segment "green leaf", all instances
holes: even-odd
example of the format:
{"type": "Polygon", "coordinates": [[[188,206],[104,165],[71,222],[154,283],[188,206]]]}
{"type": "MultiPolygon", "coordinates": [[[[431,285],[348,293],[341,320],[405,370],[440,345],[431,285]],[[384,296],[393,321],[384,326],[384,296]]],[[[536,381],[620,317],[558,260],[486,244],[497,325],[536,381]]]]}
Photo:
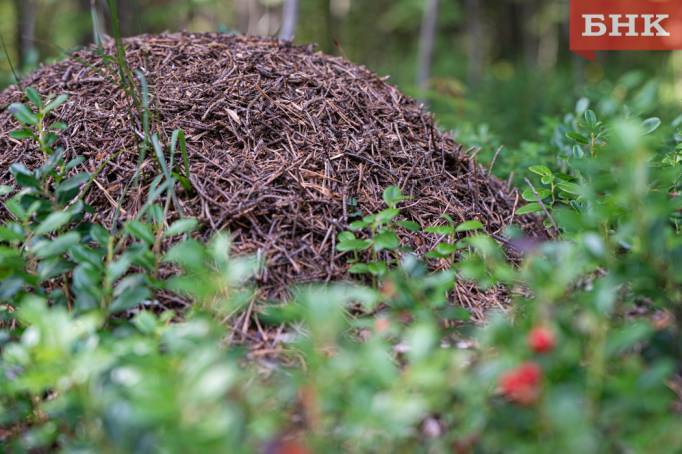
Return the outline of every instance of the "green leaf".
{"type": "Polygon", "coordinates": [[[553,174],[551,170],[547,167],[543,165],[535,165],[530,167],[529,166],[529,171],[533,173],[542,177],[547,176],[552,176],[553,174]]]}
{"type": "Polygon", "coordinates": [[[395,208],[389,208],[381,211],[375,215],[375,221],[382,225],[387,223],[399,215],[399,210],[395,208]]]}
{"type": "Polygon", "coordinates": [[[0,281],[0,300],[5,300],[10,299],[22,291],[26,283],[22,277],[17,276],[13,276],[0,281]]]}
{"type": "Polygon", "coordinates": [[[14,248],[7,247],[0,245],[0,269],[2,269],[4,273],[9,270],[15,273],[20,273],[24,271],[25,264],[24,259],[18,250],[14,248]]]}
{"type": "Polygon", "coordinates": [[[411,232],[416,232],[420,231],[421,227],[420,224],[414,221],[408,220],[404,220],[406,221],[397,221],[395,224],[411,232]]]}
{"type": "Polygon", "coordinates": [[[122,312],[138,305],[151,297],[151,293],[148,288],[144,285],[144,278],[140,275],[132,275],[123,279],[116,287],[114,291],[115,298],[108,309],[110,313],[115,313],[122,312]]]}
{"type": "Polygon", "coordinates": [[[158,320],[154,314],[148,311],[141,311],[134,317],[132,321],[133,325],[137,327],[138,330],[144,334],[152,334],[156,329],[158,325],[158,320]]]}
{"type": "Polygon", "coordinates": [[[606,346],[606,351],[608,356],[620,354],[637,343],[646,339],[651,334],[652,329],[647,323],[641,322],[629,323],[625,328],[616,329],[610,333],[606,346]]]}
{"type": "Polygon", "coordinates": [[[58,107],[65,102],[68,98],[68,96],[64,94],[62,94],[58,96],[54,100],[47,104],[43,111],[46,114],[50,112],[58,107]]]}
{"type": "Polygon", "coordinates": [[[106,271],[106,275],[109,282],[114,282],[124,275],[128,270],[132,264],[131,258],[127,255],[124,255],[117,259],[113,261],[107,266],[106,271]]]}
{"type": "Polygon", "coordinates": [[[204,245],[193,239],[188,239],[190,240],[183,241],[173,246],[166,254],[163,260],[166,262],[171,262],[176,263],[186,269],[198,270],[202,269],[210,258],[204,245]]]}
{"type": "Polygon", "coordinates": [[[158,198],[170,187],[172,187],[173,181],[170,179],[164,179],[163,175],[158,175],[152,182],[149,188],[147,200],[144,208],[137,214],[141,216],[158,198]]]}
{"type": "Polygon", "coordinates": [[[0,185],[0,197],[5,196],[11,193],[13,189],[13,187],[8,185],[0,185]]]}
{"type": "Polygon", "coordinates": [[[28,187],[36,189],[40,189],[40,182],[31,171],[26,168],[23,164],[19,163],[15,163],[10,166],[10,171],[13,176],[18,184],[23,187],[28,187]]]}
{"type": "Polygon", "coordinates": [[[10,137],[14,139],[19,140],[29,139],[34,137],[33,131],[31,129],[27,128],[23,128],[21,129],[15,130],[9,133],[10,137]]]}
{"type": "Polygon", "coordinates": [[[86,183],[90,178],[90,174],[86,172],[82,172],[77,174],[58,185],[56,189],[57,193],[65,193],[78,188],[82,185],[86,183]]]}
{"type": "Polygon", "coordinates": [[[73,159],[72,159],[66,164],[64,168],[67,172],[73,169],[85,161],[85,159],[83,156],[79,156],[73,159]]]}
{"type": "Polygon", "coordinates": [[[446,257],[451,255],[457,251],[457,246],[454,244],[442,242],[438,243],[434,249],[435,252],[442,257],[446,257]]]}
{"type": "Polygon", "coordinates": [[[658,129],[661,125],[662,122],[661,122],[660,118],[656,117],[652,117],[643,121],[642,126],[644,130],[644,134],[647,135],[652,133],[658,129]]]}
{"type": "Polygon", "coordinates": [[[348,240],[344,240],[338,243],[337,244],[336,248],[339,252],[360,251],[368,249],[371,245],[371,242],[367,240],[356,239],[348,240]]]}
{"type": "Polygon", "coordinates": [[[480,221],[476,220],[469,220],[471,221],[466,221],[458,225],[455,230],[457,232],[464,232],[482,229],[483,225],[480,221]]]}
{"type": "Polygon", "coordinates": [[[42,108],[43,107],[43,103],[41,98],[40,95],[37,90],[32,87],[27,87],[24,92],[24,93],[31,103],[38,108],[42,108]]]}
{"type": "Polygon", "coordinates": [[[427,233],[431,233],[439,235],[450,235],[455,233],[455,230],[453,226],[449,225],[441,225],[437,226],[430,226],[425,228],[424,231],[427,233]]]}
{"type": "Polygon", "coordinates": [[[159,225],[163,223],[164,219],[164,210],[162,206],[157,203],[149,205],[146,216],[146,220],[151,223],[159,225]]]}
{"type": "Polygon", "coordinates": [[[198,221],[193,218],[188,218],[184,219],[180,219],[174,222],[164,233],[164,237],[169,237],[179,235],[190,232],[194,231],[198,226],[198,221]]]}
{"type": "Polygon", "coordinates": [[[5,202],[5,207],[11,214],[15,216],[16,219],[22,220],[26,220],[29,214],[24,209],[19,201],[18,197],[16,196],[5,202]]]}
{"type": "Polygon", "coordinates": [[[370,223],[366,221],[364,219],[362,220],[355,221],[349,224],[349,229],[353,230],[354,231],[359,231],[367,227],[370,223]]]}
{"type": "Polygon", "coordinates": [[[526,201],[531,202],[537,202],[538,199],[543,200],[551,195],[551,191],[547,189],[539,189],[534,192],[531,188],[524,190],[522,194],[522,198],[526,201]]]}
{"type": "Polygon", "coordinates": [[[448,305],[443,309],[439,313],[439,318],[450,320],[455,320],[466,321],[471,319],[471,313],[467,309],[463,307],[453,306],[448,305]]]}
{"type": "Polygon", "coordinates": [[[352,274],[364,274],[369,273],[369,268],[367,264],[361,263],[355,263],[349,268],[348,272],[352,274]]]}
{"type": "Polygon", "coordinates": [[[348,231],[344,231],[340,233],[339,233],[337,237],[338,241],[342,242],[350,240],[355,240],[356,238],[354,234],[352,232],[348,231]]]}
{"type": "Polygon", "coordinates": [[[152,143],[155,155],[163,173],[168,181],[171,177],[169,170],[168,165],[165,158],[162,145],[161,145],[158,137],[155,133],[152,137],[152,143]]]}
{"type": "Polygon", "coordinates": [[[106,246],[110,238],[109,232],[101,226],[97,224],[93,224],[91,228],[89,233],[92,239],[97,242],[101,246],[106,246]]]}
{"type": "Polygon", "coordinates": [[[540,204],[536,203],[530,203],[521,207],[516,211],[516,215],[519,216],[536,212],[542,211],[542,208],[540,204]]]}
{"type": "Polygon", "coordinates": [[[52,153],[47,160],[45,164],[39,170],[40,175],[47,175],[51,173],[59,166],[63,165],[63,161],[62,157],[64,152],[63,149],[59,148],[52,153]]]}
{"type": "Polygon", "coordinates": [[[9,112],[20,122],[28,126],[35,125],[38,123],[38,119],[34,112],[31,111],[28,107],[21,103],[14,103],[9,106],[9,112]]]}
{"type": "Polygon", "coordinates": [[[148,244],[149,245],[154,244],[155,238],[150,227],[139,221],[133,220],[126,223],[124,229],[135,238],[148,244]]]}
{"type": "Polygon", "coordinates": [[[97,268],[102,268],[105,262],[104,257],[104,249],[94,250],[82,244],[75,245],[69,249],[69,256],[71,260],[77,263],[87,262],[97,268]]]}
{"type": "Polygon", "coordinates": [[[38,274],[41,280],[48,280],[64,274],[72,270],[74,265],[63,259],[59,256],[40,261],[38,268],[38,274]]]}
{"type": "Polygon", "coordinates": [[[590,109],[589,109],[585,111],[584,116],[584,117],[588,124],[592,126],[596,124],[597,123],[597,119],[596,115],[594,111],[590,109]]]}
{"type": "Polygon", "coordinates": [[[72,278],[74,293],[76,297],[76,306],[82,308],[87,309],[96,307],[103,293],[101,284],[102,278],[102,271],[87,262],[78,265],[73,271],[72,278]]]}
{"type": "Polygon", "coordinates": [[[394,208],[401,201],[407,199],[402,194],[399,187],[395,186],[388,186],[383,192],[383,200],[389,207],[394,208]]]}
{"type": "Polygon", "coordinates": [[[367,269],[369,273],[375,276],[383,276],[388,270],[386,263],[382,262],[372,262],[367,264],[367,269]]]}
{"type": "Polygon", "coordinates": [[[48,132],[46,135],[45,143],[46,143],[48,147],[52,148],[58,140],[58,135],[53,132],[48,132]]]}
{"type": "Polygon", "coordinates": [[[180,149],[183,163],[184,171],[184,175],[189,183],[190,171],[190,167],[186,144],[186,140],[185,135],[183,130],[178,129],[173,132],[172,139],[172,148],[175,149],[176,141],[179,145],[180,149]]]}
{"type": "Polygon", "coordinates": [[[32,249],[34,254],[40,259],[55,256],[63,253],[68,250],[72,246],[78,244],[80,241],[80,235],[76,232],[69,232],[51,240],[46,240],[40,241],[34,245],[32,249]]]}
{"type": "Polygon", "coordinates": [[[181,172],[172,171],[171,173],[180,183],[185,190],[189,192],[193,189],[190,177],[190,165],[187,150],[185,134],[182,130],[178,129],[173,131],[171,142],[171,162],[175,155],[178,144],[180,148],[183,166],[183,171],[181,172]]]}
{"type": "Polygon", "coordinates": [[[380,251],[386,249],[390,250],[398,248],[400,245],[399,239],[395,233],[391,231],[385,231],[380,233],[373,238],[374,248],[376,251],[380,251]]]}
{"type": "Polygon", "coordinates": [[[52,213],[45,218],[34,231],[35,235],[43,235],[54,232],[63,226],[68,223],[71,218],[71,213],[63,211],[58,211],[52,213]]]}
{"type": "Polygon", "coordinates": [[[25,237],[21,227],[17,224],[11,224],[0,226],[0,241],[8,242],[17,241],[24,241],[25,237]]]}
{"type": "Polygon", "coordinates": [[[578,145],[574,145],[571,149],[571,152],[574,157],[580,158],[584,157],[584,152],[582,148],[578,145]]]}
{"type": "Polygon", "coordinates": [[[438,337],[434,326],[423,322],[413,326],[412,325],[406,335],[406,343],[409,348],[408,353],[409,360],[413,364],[429,356],[438,345],[438,337]]]}
{"type": "Polygon", "coordinates": [[[581,144],[589,144],[589,139],[585,136],[577,132],[571,131],[566,133],[566,137],[575,141],[581,144]]]}
{"type": "Polygon", "coordinates": [[[145,300],[149,299],[151,295],[149,289],[142,287],[137,287],[126,290],[121,296],[114,299],[108,310],[112,314],[122,312],[137,306],[145,300]]]}
{"type": "Polygon", "coordinates": [[[560,182],[557,186],[558,188],[567,193],[575,195],[580,195],[581,193],[581,188],[578,184],[567,182],[560,182]]]}

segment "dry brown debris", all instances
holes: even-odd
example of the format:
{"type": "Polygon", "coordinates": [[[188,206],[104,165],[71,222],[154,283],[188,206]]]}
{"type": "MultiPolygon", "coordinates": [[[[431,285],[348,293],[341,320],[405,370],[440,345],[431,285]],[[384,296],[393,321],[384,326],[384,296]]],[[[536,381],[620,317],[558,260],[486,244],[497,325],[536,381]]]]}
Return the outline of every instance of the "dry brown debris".
{"type": "MultiPolygon", "coordinates": [[[[388,185],[397,185],[413,199],[405,204],[404,214],[424,226],[436,222],[444,212],[459,221],[479,219],[496,238],[511,222],[521,223],[530,236],[542,235],[542,227],[535,219],[514,217],[520,196],[471,160],[456,143],[437,129],[432,118],[414,101],[365,68],[319,52],[270,39],[214,34],[176,34],[141,36],[126,40],[128,62],[132,69],[142,69],[149,83],[156,131],[166,138],[178,127],[187,134],[194,194],[181,194],[180,201],[185,213],[203,220],[209,231],[232,231],[238,253],[262,253],[267,265],[260,279],[264,288],[274,294],[297,282],[334,280],[345,276],[345,256],[335,251],[336,235],[347,226],[354,204],[365,213],[382,209],[382,192],[388,185]]],[[[92,49],[84,49],[58,64],[42,67],[24,81],[45,95],[67,93],[70,100],[56,112],[69,126],[62,141],[68,155],[83,154],[91,171],[106,157],[119,150],[126,150],[101,173],[89,199],[100,221],[110,222],[118,196],[135,171],[141,127],[137,118],[131,118],[131,100],[119,88],[92,49]]],[[[8,138],[8,132],[18,127],[3,107],[22,98],[16,86],[0,92],[0,183],[9,182],[8,166],[17,160],[35,166],[41,158],[39,150],[8,138]]],[[[458,286],[455,299],[476,311],[503,302],[503,296],[495,291],[483,293],[470,286],[458,286]]],[[[419,251],[425,252],[437,240],[432,235],[403,233],[401,241],[419,251]]],[[[144,186],[125,199],[124,207],[129,216],[144,202],[144,186]]],[[[144,166],[144,185],[159,172],[152,157],[144,166]]]]}

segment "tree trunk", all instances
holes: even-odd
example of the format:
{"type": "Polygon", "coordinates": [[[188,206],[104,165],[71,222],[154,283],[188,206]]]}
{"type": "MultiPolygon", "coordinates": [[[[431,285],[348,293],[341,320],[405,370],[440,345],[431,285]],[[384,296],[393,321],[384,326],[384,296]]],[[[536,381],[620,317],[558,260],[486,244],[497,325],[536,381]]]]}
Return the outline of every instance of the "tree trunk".
{"type": "Polygon", "coordinates": [[[280,31],[279,38],[283,40],[293,40],[295,33],[298,17],[298,0],[284,0],[282,15],[282,25],[280,31]]]}
{"type": "Polygon", "coordinates": [[[422,21],[419,44],[418,70],[417,75],[417,85],[422,94],[429,88],[429,83],[431,76],[431,70],[436,34],[438,14],[439,0],[427,0],[427,7],[422,21]]]}
{"type": "Polygon", "coordinates": [[[249,25],[249,9],[248,0],[235,0],[234,5],[235,19],[234,28],[243,34],[247,34],[249,25]]]}
{"type": "Polygon", "coordinates": [[[248,3],[248,35],[262,35],[260,26],[262,15],[262,9],[259,0],[249,0],[248,3]]]}
{"type": "Polygon", "coordinates": [[[523,39],[523,56],[526,67],[531,68],[537,66],[538,46],[537,32],[532,25],[534,22],[535,16],[537,12],[537,3],[533,0],[527,0],[521,4],[521,17],[522,21],[520,25],[523,39]]]}
{"type": "Polygon", "coordinates": [[[539,67],[544,71],[552,70],[556,65],[558,60],[559,44],[559,30],[557,25],[551,24],[542,34],[539,41],[537,62],[539,67]]]}
{"type": "Polygon", "coordinates": [[[139,31],[136,22],[137,15],[135,13],[140,10],[139,6],[135,0],[118,0],[118,8],[121,32],[124,37],[138,34],[139,31]]]}
{"type": "Polygon", "coordinates": [[[471,86],[476,86],[481,81],[483,70],[483,34],[481,10],[480,0],[466,0],[467,20],[467,30],[468,44],[467,48],[468,60],[468,81],[471,86]]]}
{"type": "Polygon", "coordinates": [[[332,0],[321,0],[321,5],[325,32],[320,43],[323,51],[329,54],[334,54],[336,50],[335,44],[337,36],[336,23],[332,10],[331,3],[332,0]]]}
{"type": "Polygon", "coordinates": [[[89,22],[91,25],[90,30],[83,32],[79,40],[82,45],[87,45],[91,43],[100,44],[105,40],[107,31],[106,26],[106,21],[105,17],[106,5],[102,0],[79,0],[79,8],[83,15],[87,15],[90,20],[89,22]]]}
{"type": "Polygon", "coordinates": [[[241,33],[249,35],[265,36],[274,33],[271,29],[279,19],[279,15],[277,15],[277,21],[273,21],[269,10],[269,6],[265,6],[258,0],[234,0],[234,8],[237,28],[241,33]]]}
{"type": "Polygon", "coordinates": [[[16,45],[18,53],[19,66],[22,67],[30,63],[31,57],[35,50],[35,33],[36,11],[36,5],[35,0],[14,0],[17,15],[16,26],[16,45]]]}

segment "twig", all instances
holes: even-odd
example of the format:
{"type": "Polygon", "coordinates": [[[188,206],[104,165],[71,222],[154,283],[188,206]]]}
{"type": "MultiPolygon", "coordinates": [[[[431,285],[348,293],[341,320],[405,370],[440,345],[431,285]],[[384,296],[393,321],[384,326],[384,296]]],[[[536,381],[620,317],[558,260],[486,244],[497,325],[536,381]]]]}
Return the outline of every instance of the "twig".
{"type": "Polygon", "coordinates": [[[530,187],[537,200],[537,201],[552,224],[557,234],[559,232],[559,228],[557,224],[546,207],[531,181],[525,176],[524,180],[530,187]]]}
{"type": "Polygon", "coordinates": [[[502,145],[498,147],[492,159],[488,169],[488,174],[491,175],[492,175],[492,170],[501,151],[503,150],[504,146],[502,145]]]}

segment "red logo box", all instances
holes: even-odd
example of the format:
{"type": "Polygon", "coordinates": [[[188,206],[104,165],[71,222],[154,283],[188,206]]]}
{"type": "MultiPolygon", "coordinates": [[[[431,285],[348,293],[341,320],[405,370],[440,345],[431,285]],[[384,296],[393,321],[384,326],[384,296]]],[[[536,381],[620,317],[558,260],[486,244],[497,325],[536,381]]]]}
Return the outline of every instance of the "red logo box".
{"type": "Polygon", "coordinates": [[[594,51],[605,50],[667,50],[682,49],[682,0],[570,0],[570,50],[591,60],[595,58],[594,51]]]}

